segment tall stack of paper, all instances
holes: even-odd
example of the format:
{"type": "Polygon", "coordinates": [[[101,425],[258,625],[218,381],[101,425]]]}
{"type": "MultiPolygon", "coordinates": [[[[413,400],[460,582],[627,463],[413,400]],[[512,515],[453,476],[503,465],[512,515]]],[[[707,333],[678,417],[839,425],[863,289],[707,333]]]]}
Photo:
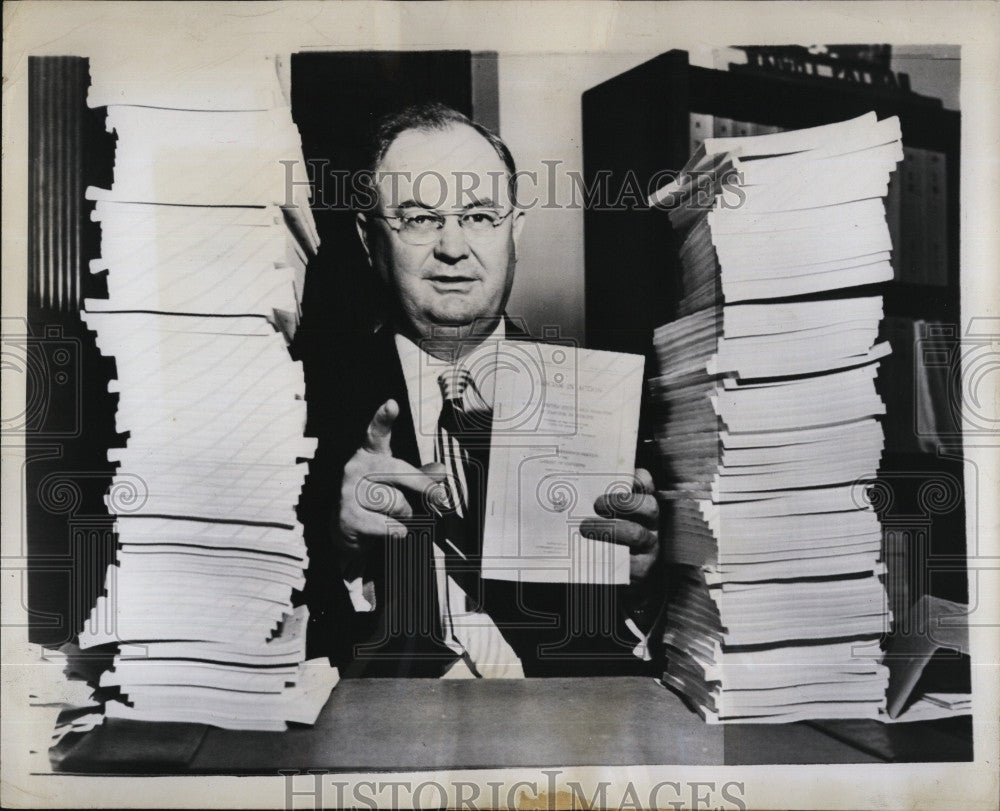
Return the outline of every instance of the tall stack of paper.
{"type": "Polygon", "coordinates": [[[852,121],[808,130],[744,138],[706,139],[676,182],[658,192],[650,202],[675,205],[669,216],[681,235],[681,317],[654,332],[660,375],[651,381],[651,393],[661,412],[658,441],[670,480],[671,557],[679,567],[679,584],[672,596],[665,639],[668,661],[664,679],[712,722],[778,722],[809,718],[875,717],[884,705],[887,680],[878,642],[890,622],[882,576],[880,524],[867,489],[877,473],[883,447],[882,402],[874,386],[880,360],[890,348],[877,342],[881,296],[850,294],[849,288],[891,280],[890,244],[883,203],[890,172],[902,156],[898,121],[868,115],[852,121]]]}
{"type": "Polygon", "coordinates": [[[316,440],[305,438],[305,394],[302,367],[291,359],[286,346],[298,323],[306,264],[318,243],[305,189],[301,145],[271,61],[253,65],[254,89],[236,83],[236,101],[227,105],[221,72],[172,71],[173,85],[140,73],[95,73],[91,104],[126,100],[108,107],[108,127],[118,134],[112,190],[88,190],[102,233],[102,256],[90,264],[94,272],[107,272],[108,299],[86,299],[83,320],[96,332],[99,351],[115,360],[117,375],[108,388],[118,394],[117,430],[128,437],[124,447],[109,450],[109,459],[118,466],[106,497],[119,540],[116,564],[108,568],[104,589],[79,640],[82,648],[117,643],[113,666],[99,677],[100,686],[118,694],[104,705],[106,717],[206,723],[234,729],[284,729],[287,721],[313,723],[338,675],[326,660],[304,663],[306,610],[292,607],[292,592],[303,587],[307,556],[295,509],[316,440]]]}
{"type": "Polygon", "coordinates": [[[281,209],[276,206],[245,207],[175,206],[99,201],[91,217],[101,224],[103,257],[90,263],[93,271],[107,270],[108,299],[88,301],[88,309],[98,311],[107,309],[183,313],[208,313],[222,315],[257,315],[274,321],[291,336],[299,321],[299,303],[303,290],[307,253],[287,226],[281,209]]]}

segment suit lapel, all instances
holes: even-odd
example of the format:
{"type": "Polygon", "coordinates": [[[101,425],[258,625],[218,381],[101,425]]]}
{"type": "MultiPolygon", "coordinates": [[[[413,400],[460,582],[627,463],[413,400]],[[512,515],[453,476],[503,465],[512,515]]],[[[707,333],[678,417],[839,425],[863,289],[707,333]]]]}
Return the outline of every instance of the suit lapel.
{"type": "Polygon", "coordinates": [[[396,400],[400,410],[393,427],[390,445],[395,456],[417,467],[421,465],[409,397],[403,372],[392,331],[383,327],[373,336],[372,355],[368,364],[368,371],[358,370],[360,374],[375,393],[371,400],[378,400],[371,412],[373,416],[376,408],[391,397],[396,400]]]}
{"type": "MultiPolygon", "coordinates": [[[[361,670],[370,675],[437,676],[456,656],[444,643],[435,584],[431,534],[415,525],[409,537],[386,540],[383,556],[374,567],[379,622],[366,644],[357,649],[352,675],[361,670]]],[[[358,352],[360,362],[356,370],[354,384],[365,391],[366,413],[365,428],[379,406],[391,397],[401,409],[392,429],[390,445],[393,456],[416,467],[420,466],[419,452],[406,384],[392,331],[384,327],[374,334],[366,352],[358,352]]]]}

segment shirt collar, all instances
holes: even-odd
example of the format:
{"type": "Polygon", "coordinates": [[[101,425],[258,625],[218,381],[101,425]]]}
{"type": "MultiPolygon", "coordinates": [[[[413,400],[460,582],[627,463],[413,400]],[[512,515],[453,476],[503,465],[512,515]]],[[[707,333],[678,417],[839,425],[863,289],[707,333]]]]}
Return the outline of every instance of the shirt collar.
{"type": "Polygon", "coordinates": [[[394,337],[406,385],[415,430],[423,462],[431,461],[438,420],[443,403],[438,378],[442,372],[455,367],[467,369],[473,377],[473,381],[486,404],[492,407],[494,403],[496,357],[500,342],[506,339],[506,330],[504,320],[500,319],[492,333],[467,355],[452,364],[434,357],[425,351],[411,339],[397,332],[394,337]],[[426,458],[425,446],[430,441],[431,458],[426,458]]]}

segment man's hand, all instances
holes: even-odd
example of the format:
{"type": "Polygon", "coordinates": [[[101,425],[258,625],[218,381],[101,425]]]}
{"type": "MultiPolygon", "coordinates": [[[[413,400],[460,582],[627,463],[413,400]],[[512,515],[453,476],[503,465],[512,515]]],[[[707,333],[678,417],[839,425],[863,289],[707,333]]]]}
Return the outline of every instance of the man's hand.
{"type": "Polygon", "coordinates": [[[613,542],[628,546],[630,550],[630,576],[633,584],[642,581],[650,571],[660,552],[659,525],[659,506],[654,494],[654,484],[649,471],[640,468],[635,471],[632,494],[601,496],[595,501],[594,509],[601,518],[585,519],[581,525],[581,532],[587,537],[605,541],[610,527],[613,542]]]}
{"type": "Polygon", "coordinates": [[[437,465],[419,469],[393,456],[390,446],[392,426],[399,413],[399,405],[392,398],[381,405],[370,422],[362,445],[345,465],[340,497],[339,511],[333,518],[334,537],[346,551],[361,552],[366,545],[380,541],[389,536],[401,536],[408,533],[404,521],[413,515],[413,504],[421,502],[433,508],[442,509],[447,505],[447,495],[443,485],[444,467],[437,465]]]}

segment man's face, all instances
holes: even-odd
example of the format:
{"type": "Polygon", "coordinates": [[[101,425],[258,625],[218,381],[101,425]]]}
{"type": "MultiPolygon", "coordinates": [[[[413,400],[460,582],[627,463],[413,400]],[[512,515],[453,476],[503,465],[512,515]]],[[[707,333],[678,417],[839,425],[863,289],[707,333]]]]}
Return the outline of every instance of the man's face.
{"type": "Polygon", "coordinates": [[[402,221],[360,216],[358,226],[374,268],[396,297],[403,317],[420,338],[450,334],[466,335],[475,319],[499,316],[503,312],[513,282],[516,259],[516,244],[523,222],[523,212],[512,210],[505,164],[487,140],[469,126],[456,125],[445,130],[406,130],[394,140],[377,170],[379,201],[376,213],[388,217],[420,215],[424,210],[446,213],[486,208],[507,216],[496,227],[477,233],[462,227],[457,216],[444,217],[444,227],[430,235],[429,244],[410,244],[400,232],[402,221]]]}

